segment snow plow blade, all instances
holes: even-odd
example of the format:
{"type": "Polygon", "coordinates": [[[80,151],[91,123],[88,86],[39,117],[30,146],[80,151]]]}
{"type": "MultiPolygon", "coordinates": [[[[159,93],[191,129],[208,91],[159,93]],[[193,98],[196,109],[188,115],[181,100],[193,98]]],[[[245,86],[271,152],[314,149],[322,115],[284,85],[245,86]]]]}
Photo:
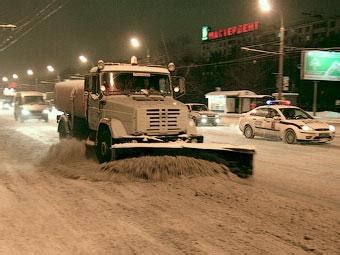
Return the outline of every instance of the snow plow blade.
{"type": "Polygon", "coordinates": [[[246,178],[253,175],[253,158],[256,151],[252,148],[241,147],[225,144],[191,143],[124,143],[122,144],[116,144],[112,145],[112,159],[114,160],[144,156],[186,156],[210,161],[225,165],[233,173],[242,178],[246,178]]]}

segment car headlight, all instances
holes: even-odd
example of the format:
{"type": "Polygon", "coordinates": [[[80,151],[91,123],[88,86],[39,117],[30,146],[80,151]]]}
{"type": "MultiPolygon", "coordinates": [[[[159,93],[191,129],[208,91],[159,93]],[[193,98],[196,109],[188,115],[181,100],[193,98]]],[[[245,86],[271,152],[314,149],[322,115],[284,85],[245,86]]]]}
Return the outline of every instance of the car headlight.
{"type": "Polygon", "coordinates": [[[47,109],[45,109],[41,112],[44,114],[48,114],[49,112],[49,110],[47,109]]]}
{"type": "Polygon", "coordinates": [[[22,109],[21,112],[21,114],[26,116],[30,114],[30,111],[26,109],[22,109]]]}
{"type": "Polygon", "coordinates": [[[311,131],[314,129],[312,128],[307,125],[303,125],[302,128],[303,131],[311,131]]]}
{"type": "Polygon", "coordinates": [[[329,130],[332,132],[334,132],[336,129],[334,125],[329,125],[329,130]]]}
{"type": "Polygon", "coordinates": [[[202,118],[201,121],[201,123],[207,123],[207,118],[202,118]]]}

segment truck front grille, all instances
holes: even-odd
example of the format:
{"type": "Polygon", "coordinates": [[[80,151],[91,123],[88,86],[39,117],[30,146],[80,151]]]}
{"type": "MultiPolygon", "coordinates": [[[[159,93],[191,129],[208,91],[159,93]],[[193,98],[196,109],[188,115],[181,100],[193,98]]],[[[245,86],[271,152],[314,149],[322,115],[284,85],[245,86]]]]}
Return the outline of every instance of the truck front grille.
{"type": "Polygon", "coordinates": [[[147,109],[146,112],[146,116],[147,126],[146,131],[151,133],[164,134],[172,134],[180,132],[180,128],[178,123],[178,119],[180,114],[180,109],[147,109]]]}

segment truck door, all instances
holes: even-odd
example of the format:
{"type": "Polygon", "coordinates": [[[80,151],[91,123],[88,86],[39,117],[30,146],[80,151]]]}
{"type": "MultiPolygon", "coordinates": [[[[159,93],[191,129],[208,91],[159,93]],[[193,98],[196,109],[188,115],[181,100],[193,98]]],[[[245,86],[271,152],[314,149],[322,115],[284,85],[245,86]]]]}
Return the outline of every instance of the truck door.
{"type": "Polygon", "coordinates": [[[101,112],[99,108],[99,99],[100,91],[99,78],[99,74],[94,74],[89,77],[89,84],[88,105],[88,124],[90,129],[95,130],[97,129],[99,123],[101,112]]]}

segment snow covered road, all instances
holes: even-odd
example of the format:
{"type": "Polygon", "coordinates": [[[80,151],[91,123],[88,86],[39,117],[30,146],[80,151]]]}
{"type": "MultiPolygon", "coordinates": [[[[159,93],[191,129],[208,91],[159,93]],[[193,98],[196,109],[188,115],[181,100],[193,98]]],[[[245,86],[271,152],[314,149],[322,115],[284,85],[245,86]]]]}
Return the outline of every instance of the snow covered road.
{"type": "Polygon", "coordinates": [[[311,254],[340,254],[340,225],[339,221],[340,205],[340,165],[338,141],[323,145],[288,145],[281,142],[262,139],[246,140],[234,126],[200,128],[207,141],[240,144],[250,144],[256,147],[255,176],[249,180],[240,180],[236,177],[212,176],[174,178],[161,182],[155,182],[124,180],[114,181],[106,174],[100,172],[100,166],[95,162],[84,157],[82,144],[74,141],[63,145],[51,145],[59,143],[54,120],[47,123],[32,120],[24,123],[15,122],[10,112],[2,111],[0,115],[0,228],[0,254],[225,254],[311,254]],[[81,176],[73,173],[84,172],[81,176]]]}

